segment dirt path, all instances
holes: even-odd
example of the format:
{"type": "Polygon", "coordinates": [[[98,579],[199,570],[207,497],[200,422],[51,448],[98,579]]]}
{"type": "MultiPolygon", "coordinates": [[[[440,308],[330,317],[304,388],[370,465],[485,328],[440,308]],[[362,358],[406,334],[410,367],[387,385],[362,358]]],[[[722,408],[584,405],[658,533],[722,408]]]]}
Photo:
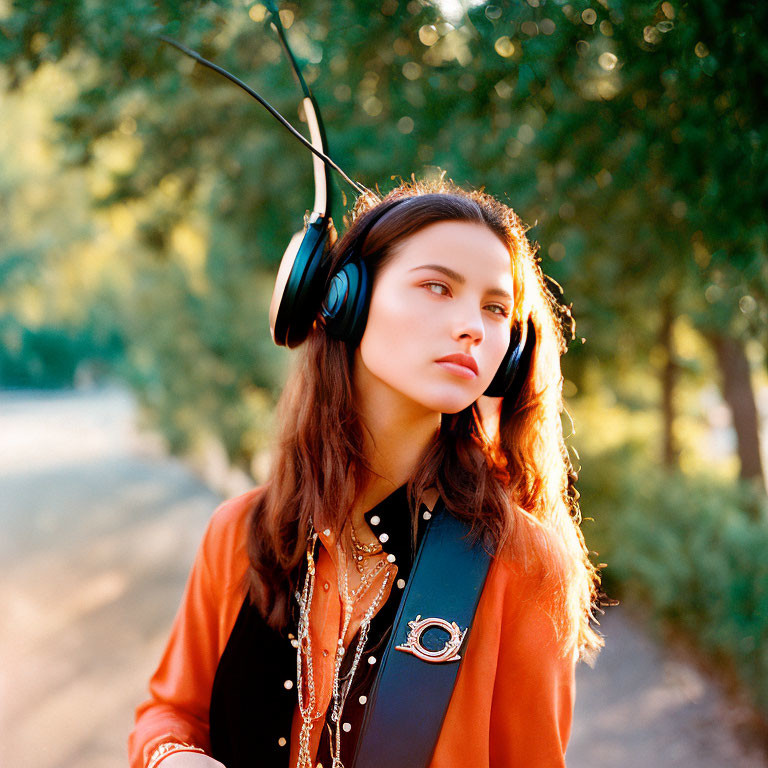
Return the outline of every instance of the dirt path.
{"type": "Polygon", "coordinates": [[[648,637],[639,619],[633,618],[624,607],[616,607],[601,618],[601,630],[606,638],[606,644],[593,670],[583,664],[577,668],[577,697],[573,731],[567,754],[569,768],[591,768],[595,766],[613,766],[623,768],[716,768],[767,768],[768,760],[763,752],[737,735],[745,714],[730,704],[718,687],[678,652],[667,650],[648,637]]]}
{"type": "MultiPolygon", "coordinates": [[[[219,499],[180,462],[161,456],[134,431],[132,399],[117,389],[97,392],[53,394],[0,393],[0,603],[5,609],[0,629],[0,767],[5,768],[125,768],[125,738],[131,726],[133,706],[143,698],[146,679],[158,659],[200,535],[219,499]]],[[[724,701],[716,688],[683,661],[671,659],[617,608],[601,622],[608,643],[594,670],[582,665],[578,671],[576,716],[568,754],[569,768],[654,766],[658,768],[768,768],[768,761],[737,743],[724,701]]]]}

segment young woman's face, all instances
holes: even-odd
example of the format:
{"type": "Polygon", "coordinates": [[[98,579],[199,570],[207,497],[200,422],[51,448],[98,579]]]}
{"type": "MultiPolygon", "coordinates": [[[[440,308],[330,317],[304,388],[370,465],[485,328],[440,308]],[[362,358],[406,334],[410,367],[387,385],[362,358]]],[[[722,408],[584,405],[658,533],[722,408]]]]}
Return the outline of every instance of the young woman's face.
{"type": "Polygon", "coordinates": [[[356,354],[356,382],[364,387],[368,376],[429,410],[442,413],[455,413],[467,407],[481,396],[493,378],[509,345],[514,294],[509,252],[500,239],[484,224],[458,221],[445,221],[429,225],[399,244],[374,280],[367,326],[356,354]]]}

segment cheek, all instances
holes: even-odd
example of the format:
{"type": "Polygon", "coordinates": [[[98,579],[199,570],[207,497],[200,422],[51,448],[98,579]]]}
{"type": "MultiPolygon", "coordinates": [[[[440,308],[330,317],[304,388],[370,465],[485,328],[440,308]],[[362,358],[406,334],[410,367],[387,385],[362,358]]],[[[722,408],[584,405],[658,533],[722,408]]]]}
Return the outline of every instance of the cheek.
{"type": "Polygon", "coordinates": [[[394,375],[405,366],[411,367],[417,362],[419,349],[423,357],[425,352],[424,345],[423,323],[425,318],[419,317],[413,306],[407,306],[407,302],[397,296],[373,294],[371,305],[365,331],[361,341],[360,350],[366,365],[377,373],[388,372],[394,375]]]}
{"type": "Polygon", "coordinates": [[[491,338],[489,338],[489,343],[487,351],[491,364],[495,371],[501,363],[509,347],[511,335],[509,329],[503,328],[491,338]]]}
{"type": "Polygon", "coordinates": [[[509,347],[510,337],[510,331],[505,325],[495,323],[486,327],[486,334],[483,342],[475,353],[479,364],[481,383],[484,389],[492,380],[499,368],[509,347]]]}
{"type": "Polygon", "coordinates": [[[391,278],[387,273],[379,277],[371,297],[366,333],[369,327],[377,333],[384,332],[390,327],[400,329],[407,326],[414,316],[413,307],[409,307],[408,296],[403,286],[397,281],[391,278]]]}

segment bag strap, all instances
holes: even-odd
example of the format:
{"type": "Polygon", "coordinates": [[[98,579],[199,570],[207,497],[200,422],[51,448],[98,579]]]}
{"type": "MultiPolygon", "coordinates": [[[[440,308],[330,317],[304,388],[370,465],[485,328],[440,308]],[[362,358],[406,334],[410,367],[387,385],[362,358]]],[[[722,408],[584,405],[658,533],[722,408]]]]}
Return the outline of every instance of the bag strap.
{"type": "Polygon", "coordinates": [[[376,679],[369,694],[369,702],[352,764],[354,768],[426,768],[434,750],[453,690],[491,558],[479,543],[471,547],[465,539],[469,526],[447,512],[439,498],[423,537],[401,601],[376,679]]]}

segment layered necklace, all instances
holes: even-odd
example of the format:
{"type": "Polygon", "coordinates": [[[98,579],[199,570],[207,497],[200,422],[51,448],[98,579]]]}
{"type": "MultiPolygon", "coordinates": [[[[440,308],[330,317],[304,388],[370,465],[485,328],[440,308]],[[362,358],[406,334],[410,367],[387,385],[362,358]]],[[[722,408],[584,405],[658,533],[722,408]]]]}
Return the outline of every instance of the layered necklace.
{"type": "MultiPolygon", "coordinates": [[[[382,559],[370,570],[365,569],[365,559],[381,552],[381,544],[363,544],[357,536],[351,521],[350,528],[354,564],[360,575],[360,584],[353,592],[349,592],[347,554],[344,546],[339,546],[341,577],[339,581],[339,589],[343,610],[343,621],[336,647],[332,688],[332,701],[331,718],[336,731],[331,744],[332,768],[344,768],[341,759],[341,714],[367,640],[371,621],[380,604],[394,569],[387,561],[382,559]],[[355,605],[368,590],[382,569],[385,574],[377,594],[366,611],[361,623],[352,663],[343,685],[340,681],[340,670],[345,653],[344,642],[355,605]]],[[[297,593],[300,611],[297,633],[297,691],[302,724],[299,739],[299,750],[296,768],[314,768],[310,747],[310,738],[313,722],[323,717],[323,713],[316,710],[316,693],[314,684],[311,639],[309,630],[311,606],[316,574],[314,552],[318,534],[312,530],[307,549],[307,570],[301,593],[297,593]],[[304,684],[306,680],[307,700],[304,695],[304,684]]]]}
{"type": "Polygon", "coordinates": [[[354,526],[350,521],[350,531],[351,539],[354,551],[353,557],[355,565],[362,577],[365,571],[364,563],[365,559],[372,556],[380,553],[383,549],[379,541],[369,544],[362,543],[357,536],[354,526]]]}

